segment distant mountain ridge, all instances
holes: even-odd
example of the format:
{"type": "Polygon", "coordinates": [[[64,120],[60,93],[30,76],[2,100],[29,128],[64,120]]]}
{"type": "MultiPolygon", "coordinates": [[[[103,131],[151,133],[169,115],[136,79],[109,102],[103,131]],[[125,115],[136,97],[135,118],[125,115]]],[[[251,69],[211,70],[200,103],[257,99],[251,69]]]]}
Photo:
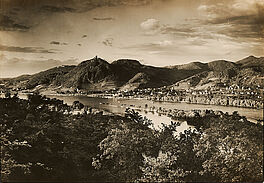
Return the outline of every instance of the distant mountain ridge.
{"type": "Polygon", "coordinates": [[[32,89],[40,85],[44,87],[51,87],[76,88],[85,90],[102,91],[116,88],[122,90],[132,90],[138,88],[149,88],[167,86],[172,86],[181,89],[191,88],[202,89],[210,86],[214,86],[220,83],[239,84],[245,85],[264,86],[263,80],[260,79],[264,77],[264,57],[256,58],[258,57],[250,56],[236,62],[221,60],[213,61],[208,63],[194,62],[186,64],[167,67],[160,67],[148,66],[141,64],[138,60],[120,59],[109,63],[103,59],[95,57],[95,58],[81,62],[78,66],[65,66],[57,67],[32,75],[26,75],[10,79],[8,84],[19,86],[23,86],[29,89],[32,89]]]}
{"type": "Polygon", "coordinates": [[[178,82],[172,85],[175,89],[186,89],[190,88],[199,89],[205,89],[209,87],[220,86],[218,85],[226,84],[227,86],[233,84],[246,87],[259,87],[264,88],[264,57],[260,57],[258,58],[253,56],[249,56],[241,60],[234,62],[223,60],[218,60],[207,63],[208,69],[207,71],[199,73],[195,75],[178,82]]]}
{"type": "Polygon", "coordinates": [[[264,67],[264,57],[260,57],[258,58],[254,56],[251,56],[247,57],[243,59],[236,62],[237,64],[241,64],[242,67],[264,67]]]}
{"type": "Polygon", "coordinates": [[[175,68],[185,70],[204,70],[202,69],[206,70],[208,69],[208,65],[207,63],[195,62],[191,62],[191,63],[180,65],[172,66],[167,68],[175,68]]]}

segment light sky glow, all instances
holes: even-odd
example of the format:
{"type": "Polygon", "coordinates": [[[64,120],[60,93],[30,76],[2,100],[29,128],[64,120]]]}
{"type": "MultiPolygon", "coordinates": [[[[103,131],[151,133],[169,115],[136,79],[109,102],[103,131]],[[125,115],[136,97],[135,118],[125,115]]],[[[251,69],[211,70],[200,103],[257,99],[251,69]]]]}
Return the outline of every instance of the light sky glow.
{"type": "Polygon", "coordinates": [[[64,1],[56,0],[0,0],[0,77],[12,77],[27,73],[31,74],[45,69],[64,64],[76,64],[84,60],[90,59],[96,55],[110,62],[122,58],[136,59],[147,65],[162,66],[182,64],[194,61],[208,62],[221,59],[236,61],[250,55],[259,56],[264,56],[264,0],[125,0],[121,1],[113,0],[68,0],[64,1]]]}

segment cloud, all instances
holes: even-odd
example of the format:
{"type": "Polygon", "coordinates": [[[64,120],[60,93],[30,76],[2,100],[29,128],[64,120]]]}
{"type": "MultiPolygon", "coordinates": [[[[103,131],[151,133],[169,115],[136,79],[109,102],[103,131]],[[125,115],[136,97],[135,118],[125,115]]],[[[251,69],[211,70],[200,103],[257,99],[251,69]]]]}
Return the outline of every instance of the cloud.
{"type": "Polygon", "coordinates": [[[41,7],[40,6],[40,10],[46,12],[61,13],[70,12],[74,12],[77,11],[73,8],[67,7],[61,6],[63,7],[49,5],[45,5],[41,7]]]}
{"type": "Polygon", "coordinates": [[[152,19],[148,19],[144,21],[140,24],[140,27],[145,31],[146,31],[147,34],[154,34],[160,31],[161,25],[159,21],[160,20],[158,20],[151,18],[152,19]]]}
{"type": "Polygon", "coordinates": [[[209,23],[214,24],[225,24],[227,20],[227,22],[228,26],[229,24],[229,29],[223,29],[219,31],[219,33],[224,34],[231,37],[238,38],[251,38],[255,39],[264,38],[264,12],[262,17],[253,15],[246,15],[240,16],[228,17],[228,19],[219,18],[209,22],[209,23]]]}
{"type": "Polygon", "coordinates": [[[108,46],[112,47],[113,45],[113,38],[108,38],[103,41],[101,42],[106,46],[108,46]]]}
{"type": "Polygon", "coordinates": [[[161,46],[169,46],[173,45],[173,41],[169,40],[164,40],[157,43],[161,46]]]}
{"type": "Polygon", "coordinates": [[[178,35],[183,36],[187,36],[191,33],[195,32],[193,28],[186,24],[171,25],[165,24],[161,24],[159,20],[155,19],[147,19],[140,24],[140,26],[144,31],[146,35],[163,34],[178,35]]]}
{"type": "Polygon", "coordinates": [[[191,38],[190,37],[189,43],[190,45],[197,46],[202,46],[208,43],[208,41],[206,41],[203,39],[197,38],[197,37],[193,39],[191,38]]]}
{"type": "Polygon", "coordinates": [[[67,43],[63,42],[62,43],[57,41],[51,41],[50,44],[57,45],[69,45],[67,43]]]}
{"type": "Polygon", "coordinates": [[[102,21],[116,20],[114,18],[110,17],[100,17],[102,18],[98,17],[94,17],[93,20],[102,21]]]}
{"type": "Polygon", "coordinates": [[[209,26],[213,25],[218,26],[217,33],[225,35],[235,39],[238,41],[248,41],[253,39],[263,41],[264,35],[264,1],[260,0],[233,0],[228,3],[224,4],[225,3],[213,5],[202,5],[198,7],[198,9],[206,19],[201,22],[201,23],[209,26]]]}
{"type": "Polygon", "coordinates": [[[160,55],[167,56],[178,55],[183,53],[183,49],[182,46],[177,45],[174,41],[168,40],[162,40],[164,41],[159,41],[151,43],[141,43],[128,46],[124,47],[121,48],[124,49],[132,50],[138,54],[142,53],[144,55],[153,55],[162,56],[160,55]]]}
{"type": "Polygon", "coordinates": [[[163,41],[159,41],[151,43],[144,43],[132,45],[130,46],[122,47],[122,49],[136,49],[142,51],[155,51],[153,52],[162,51],[171,51],[177,49],[178,47],[175,43],[174,41],[170,40],[161,40],[163,41]]]}
{"type": "Polygon", "coordinates": [[[12,19],[11,18],[11,17],[1,14],[0,15],[0,31],[26,31],[31,27],[21,24],[17,23],[12,19]]]}
{"type": "MultiPolygon", "coordinates": [[[[106,7],[126,6],[143,6],[151,3],[154,0],[121,0],[123,1],[117,0],[69,0],[65,1],[68,3],[63,2],[60,0],[54,0],[59,6],[70,7],[74,9],[76,11],[72,11],[77,13],[90,11],[97,8],[106,7]]],[[[45,0],[41,0],[43,1],[45,0]]]]}
{"type": "Polygon", "coordinates": [[[186,35],[190,35],[188,34],[192,33],[196,31],[192,28],[190,27],[188,27],[185,25],[177,25],[177,28],[176,26],[164,25],[163,25],[160,30],[161,33],[164,34],[171,34],[186,35]]]}
{"type": "Polygon", "coordinates": [[[72,59],[64,60],[62,61],[53,59],[37,60],[29,60],[21,58],[6,58],[5,55],[0,55],[0,66],[1,70],[0,74],[0,78],[13,77],[15,77],[24,74],[32,74],[55,67],[65,65],[75,65],[79,63],[78,59],[72,59]]]}
{"type": "Polygon", "coordinates": [[[50,44],[60,45],[60,42],[55,41],[51,41],[50,44]]]}
{"type": "Polygon", "coordinates": [[[15,52],[30,53],[56,53],[57,50],[53,49],[45,49],[41,47],[26,47],[10,46],[0,45],[0,51],[15,52]]]}
{"type": "Polygon", "coordinates": [[[82,9],[88,11],[95,8],[103,7],[107,7],[124,6],[142,6],[147,5],[153,2],[153,0],[121,0],[123,1],[117,0],[99,0],[101,1],[95,0],[82,0],[78,2],[82,2],[79,4],[82,4],[82,9]]]}
{"type": "MultiPolygon", "coordinates": [[[[50,16],[54,13],[81,13],[93,10],[97,8],[106,7],[129,6],[143,6],[151,3],[154,0],[121,0],[123,1],[115,0],[36,0],[1,0],[1,7],[5,7],[4,11],[1,11],[0,18],[0,31],[27,31],[33,27],[37,26],[44,20],[50,16]]],[[[93,20],[113,20],[113,18],[110,19],[109,17],[97,18],[97,17],[93,20]]]]}

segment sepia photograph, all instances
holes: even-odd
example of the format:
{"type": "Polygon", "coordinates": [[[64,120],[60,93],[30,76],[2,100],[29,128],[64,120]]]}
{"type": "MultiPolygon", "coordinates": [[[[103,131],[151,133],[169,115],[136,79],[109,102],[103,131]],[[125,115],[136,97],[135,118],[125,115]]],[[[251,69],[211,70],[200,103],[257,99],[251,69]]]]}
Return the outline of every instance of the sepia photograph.
{"type": "Polygon", "coordinates": [[[0,182],[68,183],[113,182],[119,183],[128,182],[142,183],[189,182],[264,182],[263,170],[264,114],[264,0],[0,0],[0,141],[1,147],[0,182]]]}

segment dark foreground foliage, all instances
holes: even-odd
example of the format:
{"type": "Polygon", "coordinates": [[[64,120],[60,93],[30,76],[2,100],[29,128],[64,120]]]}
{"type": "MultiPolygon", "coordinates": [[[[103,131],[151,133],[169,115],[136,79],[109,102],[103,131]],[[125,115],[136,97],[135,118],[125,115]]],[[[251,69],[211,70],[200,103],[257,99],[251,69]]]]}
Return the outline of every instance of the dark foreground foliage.
{"type": "Polygon", "coordinates": [[[197,119],[198,129],[193,130],[189,129],[179,135],[176,135],[178,124],[174,122],[158,131],[151,128],[151,122],[129,109],[125,117],[117,116],[107,116],[100,114],[70,115],[63,113],[70,108],[60,101],[52,100],[39,95],[31,95],[28,100],[22,100],[16,97],[7,96],[0,100],[1,156],[1,180],[17,182],[37,182],[41,181],[54,182],[75,182],[79,181],[86,182],[166,182],[199,182],[203,181],[212,182],[258,182],[263,181],[263,151],[262,126],[250,123],[238,115],[232,115],[224,114],[220,116],[211,115],[197,119]]]}

